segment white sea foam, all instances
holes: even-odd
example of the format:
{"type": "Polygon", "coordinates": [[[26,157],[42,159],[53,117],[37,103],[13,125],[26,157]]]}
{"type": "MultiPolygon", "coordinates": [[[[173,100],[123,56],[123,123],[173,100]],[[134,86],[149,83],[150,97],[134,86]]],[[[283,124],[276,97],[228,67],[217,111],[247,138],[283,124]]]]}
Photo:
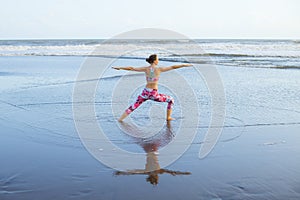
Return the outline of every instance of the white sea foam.
{"type": "Polygon", "coordinates": [[[288,66],[296,68],[300,67],[300,42],[285,40],[179,40],[118,40],[114,41],[104,40],[33,40],[27,41],[0,41],[0,56],[113,56],[121,56],[132,58],[145,58],[150,53],[157,53],[162,59],[182,62],[182,57],[186,57],[196,63],[202,62],[209,57],[218,64],[227,65],[266,67],[286,67],[288,62],[288,66]],[[129,53],[128,49],[133,49],[129,53]]]}

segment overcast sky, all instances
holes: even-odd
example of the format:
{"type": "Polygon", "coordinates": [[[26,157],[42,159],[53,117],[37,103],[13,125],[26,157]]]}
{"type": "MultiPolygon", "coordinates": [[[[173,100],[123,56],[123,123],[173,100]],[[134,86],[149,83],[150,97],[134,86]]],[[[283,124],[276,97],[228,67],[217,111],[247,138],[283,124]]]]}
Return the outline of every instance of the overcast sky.
{"type": "Polygon", "coordinates": [[[0,39],[72,39],[109,38],[123,32],[143,28],[160,28],[172,30],[180,33],[192,38],[215,38],[220,39],[224,38],[249,39],[257,38],[266,39],[300,39],[300,1],[296,0],[179,0],[153,0],[149,1],[139,0],[49,0],[0,0],[1,4],[0,11],[0,39]]]}

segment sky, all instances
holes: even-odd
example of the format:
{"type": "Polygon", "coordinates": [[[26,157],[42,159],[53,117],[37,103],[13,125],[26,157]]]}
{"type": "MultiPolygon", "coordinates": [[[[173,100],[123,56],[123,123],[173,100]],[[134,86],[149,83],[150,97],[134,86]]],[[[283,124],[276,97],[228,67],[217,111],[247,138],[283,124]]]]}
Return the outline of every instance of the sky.
{"type": "Polygon", "coordinates": [[[0,39],[106,39],[127,31],[144,28],[155,28],[172,30],[191,38],[208,39],[300,39],[300,1],[296,0],[153,0],[149,1],[139,0],[49,0],[0,0],[1,5],[0,10],[0,39]]]}

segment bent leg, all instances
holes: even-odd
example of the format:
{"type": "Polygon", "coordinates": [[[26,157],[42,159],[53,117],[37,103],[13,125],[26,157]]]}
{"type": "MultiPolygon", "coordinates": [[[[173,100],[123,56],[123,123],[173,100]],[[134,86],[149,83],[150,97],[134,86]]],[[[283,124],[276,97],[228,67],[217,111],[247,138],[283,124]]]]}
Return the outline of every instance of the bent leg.
{"type": "Polygon", "coordinates": [[[153,98],[151,98],[152,100],[160,102],[167,102],[168,104],[167,109],[172,109],[174,102],[174,101],[173,97],[163,94],[156,94],[158,95],[153,95],[153,98]]]}
{"type": "Polygon", "coordinates": [[[168,120],[173,120],[172,116],[171,118],[172,109],[174,102],[174,101],[173,97],[163,94],[155,94],[157,95],[153,95],[153,97],[151,99],[155,101],[162,102],[166,102],[168,103],[167,110],[167,120],[170,121],[168,120]]]}

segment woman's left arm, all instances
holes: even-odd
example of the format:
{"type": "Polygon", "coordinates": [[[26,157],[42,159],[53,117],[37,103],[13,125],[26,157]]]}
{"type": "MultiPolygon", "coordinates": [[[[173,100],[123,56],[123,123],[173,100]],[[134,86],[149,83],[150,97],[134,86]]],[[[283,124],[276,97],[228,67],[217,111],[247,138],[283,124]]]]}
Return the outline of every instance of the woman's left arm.
{"type": "Polygon", "coordinates": [[[141,72],[145,72],[146,71],[146,67],[141,67],[137,68],[133,67],[112,67],[113,69],[120,70],[134,71],[141,72]]]}

